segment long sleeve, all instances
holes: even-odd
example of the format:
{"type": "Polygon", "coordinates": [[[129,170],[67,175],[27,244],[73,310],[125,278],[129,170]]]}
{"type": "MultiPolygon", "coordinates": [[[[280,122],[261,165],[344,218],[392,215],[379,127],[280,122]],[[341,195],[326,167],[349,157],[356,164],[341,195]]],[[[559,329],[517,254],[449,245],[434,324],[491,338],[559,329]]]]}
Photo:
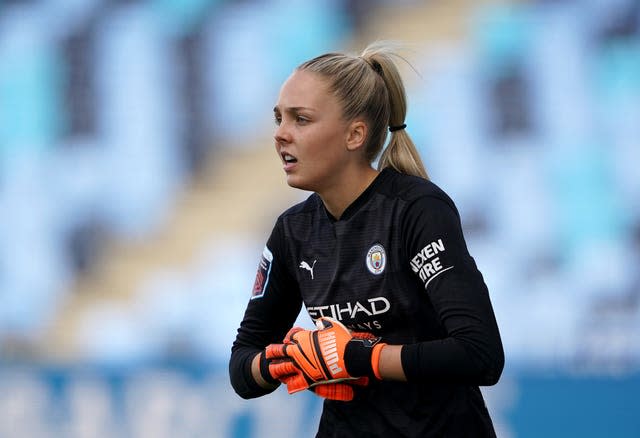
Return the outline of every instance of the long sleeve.
{"type": "Polygon", "coordinates": [[[499,331],[485,282],[466,246],[458,213],[451,200],[431,196],[423,196],[411,204],[405,213],[402,227],[404,244],[407,249],[407,262],[434,308],[446,335],[443,339],[434,340],[405,345],[402,352],[402,366],[409,381],[427,381],[452,382],[479,385],[492,385],[497,383],[504,365],[504,354],[499,331]]]}
{"type": "Polygon", "coordinates": [[[285,248],[278,221],[263,251],[258,267],[251,297],[249,301],[232,347],[229,365],[229,371],[231,383],[237,394],[244,398],[255,398],[274,391],[260,387],[255,381],[251,372],[251,363],[256,354],[262,351],[268,344],[281,342],[287,332],[293,324],[301,308],[301,299],[298,287],[294,279],[286,269],[283,262],[285,248]]]}

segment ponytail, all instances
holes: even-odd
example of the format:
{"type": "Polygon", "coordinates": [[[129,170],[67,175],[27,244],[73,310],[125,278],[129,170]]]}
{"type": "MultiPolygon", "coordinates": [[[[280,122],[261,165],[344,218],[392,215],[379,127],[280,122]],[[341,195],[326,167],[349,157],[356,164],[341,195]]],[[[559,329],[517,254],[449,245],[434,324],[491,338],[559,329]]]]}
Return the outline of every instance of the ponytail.
{"type": "Polygon", "coordinates": [[[428,174],[416,148],[411,138],[404,129],[391,134],[391,139],[388,145],[383,152],[378,162],[378,170],[390,167],[402,173],[421,177],[425,179],[429,179],[428,174]]]}
{"type": "Polygon", "coordinates": [[[389,167],[403,173],[428,179],[428,175],[414,143],[404,128],[407,107],[405,89],[394,58],[398,58],[410,65],[404,58],[394,52],[388,43],[376,43],[369,45],[358,57],[335,53],[328,53],[307,61],[299,66],[297,70],[307,70],[318,74],[327,79],[330,89],[342,103],[345,120],[352,120],[358,117],[364,117],[368,124],[369,129],[365,152],[366,159],[373,162],[380,153],[387,138],[387,130],[391,131],[391,138],[389,144],[380,157],[378,164],[379,170],[389,167]]]}
{"type": "Polygon", "coordinates": [[[378,170],[390,167],[402,173],[417,176],[428,179],[428,174],[415,145],[405,129],[405,121],[407,109],[407,103],[405,90],[401,76],[394,61],[394,57],[400,59],[410,65],[404,58],[393,52],[390,46],[384,43],[373,43],[364,50],[361,56],[383,79],[387,89],[390,111],[388,124],[391,135],[389,143],[378,161],[378,170]]]}

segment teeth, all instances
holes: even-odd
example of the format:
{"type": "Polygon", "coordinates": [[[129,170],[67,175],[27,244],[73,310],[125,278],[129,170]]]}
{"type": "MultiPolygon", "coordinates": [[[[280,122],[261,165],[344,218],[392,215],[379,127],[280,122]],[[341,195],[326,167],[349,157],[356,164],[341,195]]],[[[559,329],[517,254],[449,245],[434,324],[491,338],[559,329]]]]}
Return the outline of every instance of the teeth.
{"type": "Polygon", "coordinates": [[[283,158],[284,158],[284,160],[288,162],[290,161],[294,161],[295,159],[296,158],[288,154],[285,154],[283,158]]]}

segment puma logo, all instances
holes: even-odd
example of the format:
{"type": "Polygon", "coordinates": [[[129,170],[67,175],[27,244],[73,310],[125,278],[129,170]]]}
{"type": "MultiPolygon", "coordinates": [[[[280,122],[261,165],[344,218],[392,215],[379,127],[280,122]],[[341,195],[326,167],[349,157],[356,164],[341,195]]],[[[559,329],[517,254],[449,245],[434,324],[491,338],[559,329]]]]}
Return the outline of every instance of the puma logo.
{"type": "Polygon", "coordinates": [[[316,260],[314,260],[312,265],[310,266],[306,261],[302,261],[298,267],[309,271],[311,275],[311,279],[313,280],[314,278],[314,274],[313,270],[316,262],[316,260]]]}
{"type": "Polygon", "coordinates": [[[335,376],[343,370],[340,366],[338,352],[337,354],[336,336],[335,332],[331,331],[328,332],[318,331],[317,334],[322,355],[332,375],[335,376]]]}

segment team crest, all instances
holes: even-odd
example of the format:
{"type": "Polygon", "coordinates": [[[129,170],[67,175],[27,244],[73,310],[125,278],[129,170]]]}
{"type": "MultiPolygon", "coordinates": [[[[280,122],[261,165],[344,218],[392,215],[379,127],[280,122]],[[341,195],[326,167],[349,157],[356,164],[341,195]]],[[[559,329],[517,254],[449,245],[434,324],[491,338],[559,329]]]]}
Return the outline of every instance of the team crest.
{"type": "Polygon", "coordinates": [[[366,263],[367,267],[371,273],[377,275],[381,274],[384,270],[386,265],[386,254],[383,246],[379,244],[376,244],[369,249],[366,258],[366,263]]]}

